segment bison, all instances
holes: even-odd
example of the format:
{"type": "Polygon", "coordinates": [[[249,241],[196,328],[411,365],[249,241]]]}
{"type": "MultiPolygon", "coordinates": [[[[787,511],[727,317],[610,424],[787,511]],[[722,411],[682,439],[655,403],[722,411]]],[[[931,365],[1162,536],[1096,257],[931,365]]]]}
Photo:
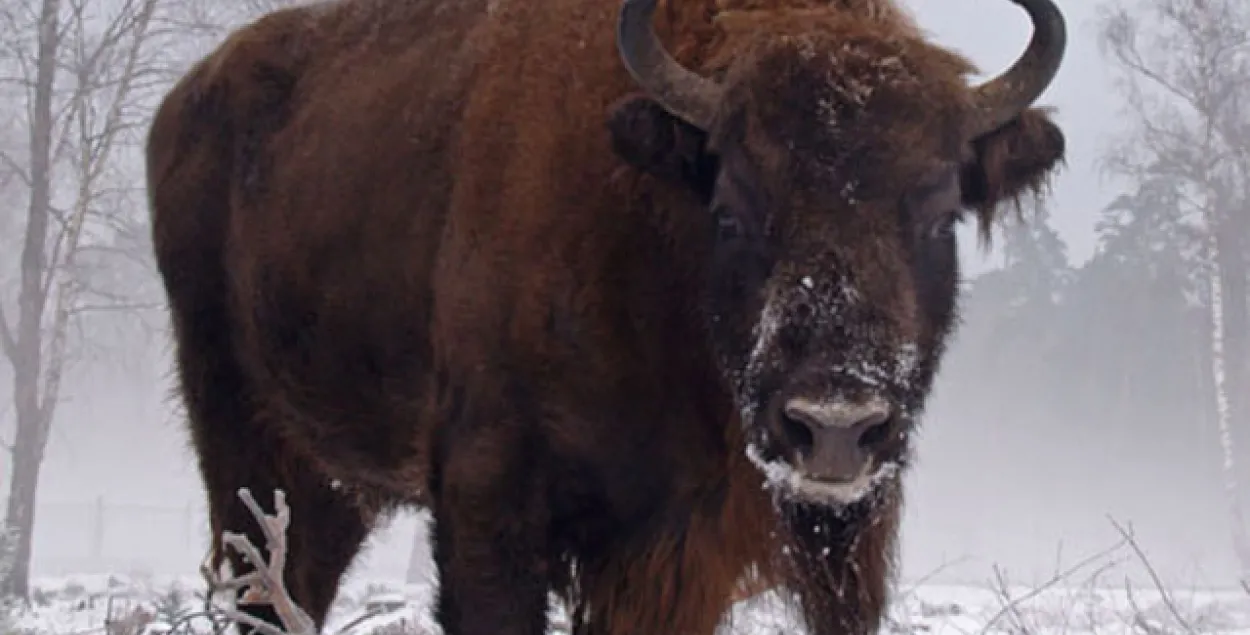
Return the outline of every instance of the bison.
{"type": "MultiPolygon", "coordinates": [[[[903,476],[913,452],[911,439],[957,315],[958,267],[955,228],[968,216],[988,239],[994,221],[1044,190],[1064,157],[1064,135],[1047,110],[1032,105],[1057,73],[1066,44],[1064,20],[1050,0],[1013,0],[1033,20],[1033,38],[1014,65],[988,82],[973,85],[969,60],[932,42],[894,0],[665,0],[523,0],[343,0],[273,12],[234,32],[166,94],[151,125],[146,152],[155,257],[171,311],[179,388],[210,509],[214,564],[243,562],[222,549],[223,530],[263,537],[236,491],[284,492],[293,515],[286,546],[285,589],[320,628],[345,571],[381,515],[405,506],[430,509],[439,587],[434,614],[447,635],[538,635],[546,629],[549,592],[567,602],[578,635],[712,634],[743,588],[783,588],[815,635],[872,633],[880,625],[894,563],[903,476]]],[[[258,605],[249,614],[276,623],[273,605],[258,605]]]]}

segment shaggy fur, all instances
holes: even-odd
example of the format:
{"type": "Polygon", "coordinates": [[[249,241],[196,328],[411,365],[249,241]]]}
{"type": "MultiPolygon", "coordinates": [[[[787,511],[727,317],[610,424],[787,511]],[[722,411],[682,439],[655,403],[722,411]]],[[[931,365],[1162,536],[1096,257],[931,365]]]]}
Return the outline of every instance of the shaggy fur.
{"type": "MultiPolygon", "coordinates": [[[[874,459],[905,466],[913,427],[954,319],[957,272],[949,202],[975,209],[988,225],[1001,203],[1038,188],[1063,156],[1063,135],[1043,111],[1032,109],[999,131],[969,140],[968,62],[928,42],[894,3],[880,0],[683,0],[664,6],[656,27],[681,62],[731,84],[716,129],[700,131],[669,116],[633,84],[616,55],[616,0],[348,0],[273,13],[233,34],[183,78],[160,105],[149,136],[148,168],[155,252],[174,323],[179,384],[209,501],[215,563],[223,560],[222,530],[261,534],[234,493],[246,485],[269,507],[273,488],[284,488],[293,511],[286,582],[294,598],[322,625],[338,584],[380,514],[401,504],[431,507],[440,589],[436,614],[447,635],[543,634],[549,589],[570,601],[578,633],[711,635],[749,571],[757,588],[787,586],[815,635],[870,633],[878,627],[886,603],[901,502],[898,474],[886,474],[871,495],[847,505],[825,504],[769,489],[757,461],[783,460],[768,396],[781,387],[848,391],[847,374],[829,375],[836,364],[866,363],[898,380],[883,388],[900,410],[874,459]],[[747,357],[770,306],[787,316],[760,353],[747,357]],[[738,220],[741,237],[716,243],[709,205],[738,220]],[[807,297],[784,285],[822,271],[807,297]],[[916,349],[905,369],[897,354],[907,342],[916,349]]],[[[250,607],[255,616],[275,620],[268,607],[250,607]]]]}

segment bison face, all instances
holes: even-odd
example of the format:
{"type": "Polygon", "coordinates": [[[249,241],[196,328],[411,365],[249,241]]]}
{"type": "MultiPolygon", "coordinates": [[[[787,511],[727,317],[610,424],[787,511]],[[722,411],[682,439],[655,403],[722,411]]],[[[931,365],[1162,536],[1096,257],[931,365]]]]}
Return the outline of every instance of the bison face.
{"type": "MultiPolygon", "coordinates": [[[[793,165],[778,172],[765,167],[743,146],[726,146],[710,201],[714,240],[708,280],[708,312],[714,343],[733,386],[748,432],[748,454],[776,484],[805,499],[834,503],[851,503],[897,472],[906,459],[908,433],[929,387],[943,337],[951,324],[957,279],[954,227],[961,208],[956,171],[947,168],[894,194],[860,201],[851,182],[829,189],[796,178],[793,165]]],[[[782,163],[818,164],[812,156],[793,155],[782,163]]]]}
{"type": "Polygon", "coordinates": [[[747,454],[788,497],[837,506],[853,503],[895,477],[909,454],[908,436],[930,386],[954,314],[958,277],[954,229],[966,209],[976,209],[987,223],[999,202],[1038,187],[1063,156],[1063,135],[1044,113],[1028,107],[1054,75],[1064,46],[1063,22],[1047,0],[1020,0],[1038,26],[1028,52],[1003,76],[975,89],[964,83],[970,66],[959,57],[916,38],[835,15],[826,20],[752,17],[730,33],[715,83],[679,66],[659,45],[649,25],[654,0],[627,0],[622,14],[620,47],[627,67],[649,94],[619,103],[609,123],[617,153],[639,169],[689,185],[708,203],[710,241],[707,288],[709,330],[747,427],[747,454]]]}

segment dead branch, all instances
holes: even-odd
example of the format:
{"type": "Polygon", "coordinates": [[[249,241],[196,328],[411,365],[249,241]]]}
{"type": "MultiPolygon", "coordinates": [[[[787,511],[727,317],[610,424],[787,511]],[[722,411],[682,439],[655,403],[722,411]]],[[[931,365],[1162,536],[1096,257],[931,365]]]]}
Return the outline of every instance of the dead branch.
{"type": "Polygon", "coordinates": [[[268,564],[257,547],[243,534],[226,531],[222,533],[223,544],[235,550],[255,570],[242,576],[235,577],[232,572],[224,576],[217,576],[207,567],[201,568],[210,585],[210,597],[215,591],[227,590],[232,592],[243,591],[237,602],[245,604],[270,604],[274,609],[286,631],[232,607],[224,611],[229,619],[246,624],[265,635],[317,635],[316,626],[310,616],[294,602],[284,584],[284,569],[288,546],[286,533],[290,523],[290,509],[285,500],[285,493],[280,489],[274,491],[275,515],[267,515],[254,499],[248,487],[238,489],[238,495],[261,527],[270,556],[268,564]]]}
{"type": "Polygon", "coordinates": [[[16,340],[3,311],[0,306],[0,352],[3,352],[8,358],[12,359],[16,356],[17,348],[16,340]]]}
{"type": "MultiPolygon", "coordinates": [[[[891,603],[896,607],[901,605],[905,607],[909,599],[913,597],[922,586],[945,570],[969,559],[966,555],[953,561],[944,562],[923,575],[917,578],[905,589],[898,590],[891,603]]],[[[904,610],[904,614],[898,617],[888,615],[884,617],[892,632],[909,632],[913,629],[909,619],[904,610]]],[[[950,627],[958,629],[954,624],[950,627]]],[[[961,631],[965,635],[969,635],[968,633],[961,631]]]]}
{"type": "Polygon", "coordinates": [[[1124,543],[1130,547],[1138,560],[1145,569],[1166,608],[1182,629],[1190,635],[1197,635],[1196,631],[1181,614],[1172,598],[1170,593],[1166,588],[1156,570],[1133,535],[1131,529],[1123,526],[1113,518],[1107,517],[1123,539],[1124,543]]]}
{"type": "Polygon", "coordinates": [[[909,587],[903,592],[902,597],[914,594],[918,589],[945,570],[969,560],[969,556],[964,556],[952,561],[944,562],[925,574],[915,579],[909,587]]]}
{"type": "Polygon", "coordinates": [[[1146,618],[1145,611],[1141,609],[1136,600],[1131,582],[1126,579],[1125,584],[1126,599],[1131,611],[1129,622],[1133,626],[1138,628],[1146,635],[1174,635],[1166,629],[1160,626],[1150,623],[1146,618]]]}
{"type": "MultiPolygon", "coordinates": [[[[1081,570],[1096,562],[1103,560],[1126,545],[1127,541],[1122,537],[1120,541],[1109,547],[1084,558],[1068,568],[1058,571],[1050,578],[1020,596],[1012,598],[1001,575],[1001,571],[995,566],[996,578],[1002,587],[999,592],[1003,600],[1003,606],[982,627],[978,634],[985,635],[1000,620],[1009,614],[1014,614],[1018,616],[1018,608],[1024,603],[1036,598],[1047,590],[1068,579],[1081,570]]],[[[1100,571],[1106,567],[1100,567],[1100,571]]]]}
{"type": "Polygon", "coordinates": [[[116,312],[124,312],[129,313],[162,309],[165,305],[159,302],[132,302],[130,303],[108,304],[80,304],[76,306],[71,310],[71,314],[78,315],[89,313],[116,312]]]}
{"type": "MultiPolygon", "coordinates": [[[[1014,625],[1016,632],[1022,635],[1029,635],[1030,630],[1026,624],[1023,616],[1019,611],[1019,606],[1023,601],[1012,601],[1010,589],[1003,570],[995,563],[992,567],[995,583],[993,588],[1001,603],[1001,609],[999,614],[992,618],[985,628],[989,627],[1000,615],[1009,618],[1014,625]]],[[[1041,588],[1036,590],[1040,594],[1041,588]]]]}

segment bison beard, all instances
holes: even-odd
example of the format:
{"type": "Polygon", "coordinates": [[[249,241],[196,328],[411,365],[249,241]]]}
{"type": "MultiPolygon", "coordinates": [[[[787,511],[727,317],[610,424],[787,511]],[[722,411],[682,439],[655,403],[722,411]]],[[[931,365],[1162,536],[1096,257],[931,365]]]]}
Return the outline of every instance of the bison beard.
{"type": "Polygon", "coordinates": [[[955,319],[958,274],[954,228],[970,209],[987,235],[1001,208],[1042,189],[1064,155],[1064,136],[1045,110],[1031,107],[1058,69],[1065,43],[1063,20],[1048,0],[1015,0],[1035,22],[1034,37],[1016,65],[990,83],[968,86],[969,62],[928,42],[898,7],[886,0],[693,0],[668,3],[658,16],[652,0],[627,0],[618,15],[600,0],[343,0],[275,12],[236,32],[182,78],[156,112],[146,152],[155,256],[171,309],[180,390],[208,499],[213,540],[211,567],[258,565],[274,576],[243,610],[254,619],[320,629],[343,575],[382,513],[402,505],[429,507],[440,585],[436,616],[447,635],[538,635],[545,630],[548,591],[564,597],[579,635],[711,634],[744,589],[787,588],[814,635],[875,632],[885,609],[911,437],[955,319]],[[285,524],[285,562],[264,564],[223,548],[274,539],[257,509],[276,507],[285,524]]]}

